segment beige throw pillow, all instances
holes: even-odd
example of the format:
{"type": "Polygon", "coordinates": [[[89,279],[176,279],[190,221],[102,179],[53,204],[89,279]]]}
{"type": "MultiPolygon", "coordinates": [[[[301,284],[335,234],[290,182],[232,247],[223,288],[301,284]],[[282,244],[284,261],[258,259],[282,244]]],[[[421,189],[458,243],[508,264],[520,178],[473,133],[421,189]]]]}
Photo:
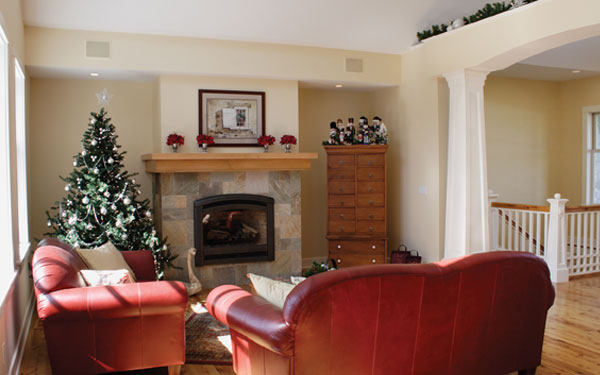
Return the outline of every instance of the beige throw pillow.
{"type": "Polygon", "coordinates": [[[81,257],[90,269],[97,270],[119,270],[124,269],[130,272],[131,278],[135,283],[135,275],[127,263],[118,249],[109,241],[97,248],[93,249],[76,249],[77,252],[81,257]]]}
{"type": "Polygon", "coordinates": [[[128,283],[133,283],[131,274],[128,270],[124,269],[119,270],[81,270],[80,272],[85,281],[88,286],[99,286],[116,285],[128,283]]]}
{"type": "Polygon", "coordinates": [[[253,287],[258,295],[266,300],[282,309],[287,296],[295,286],[295,285],[280,281],[275,280],[262,276],[250,273],[246,276],[251,280],[253,287]]]}

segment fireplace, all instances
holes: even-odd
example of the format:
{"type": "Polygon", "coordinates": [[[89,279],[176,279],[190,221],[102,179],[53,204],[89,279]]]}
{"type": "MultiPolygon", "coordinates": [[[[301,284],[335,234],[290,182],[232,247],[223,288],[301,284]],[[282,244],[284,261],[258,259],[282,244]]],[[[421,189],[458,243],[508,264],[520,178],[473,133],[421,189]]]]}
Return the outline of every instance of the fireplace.
{"type": "Polygon", "coordinates": [[[194,201],[194,237],[195,247],[197,251],[195,260],[196,266],[215,264],[253,262],[274,260],[274,199],[266,196],[247,194],[223,194],[200,199],[194,201]]]}

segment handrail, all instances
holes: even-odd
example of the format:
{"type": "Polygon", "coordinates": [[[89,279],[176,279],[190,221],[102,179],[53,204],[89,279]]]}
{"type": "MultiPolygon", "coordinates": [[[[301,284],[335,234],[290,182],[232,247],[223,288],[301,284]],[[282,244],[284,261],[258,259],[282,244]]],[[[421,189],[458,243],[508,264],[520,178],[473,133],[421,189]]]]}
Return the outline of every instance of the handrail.
{"type": "Polygon", "coordinates": [[[584,205],[586,206],[581,206],[565,207],[565,212],[568,213],[588,212],[595,211],[600,211],[600,205],[584,205]]]}
{"type": "Polygon", "coordinates": [[[507,203],[499,202],[492,202],[490,207],[499,208],[512,209],[530,211],[534,211],[549,212],[551,207],[547,206],[540,206],[524,204],[507,203]]]}
{"type": "MultiPolygon", "coordinates": [[[[518,225],[518,227],[516,221],[512,220],[509,215],[505,214],[502,210],[499,210],[498,213],[501,218],[519,232],[522,237],[524,235],[527,240],[529,240],[531,236],[531,238],[532,243],[536,248],[537,246],[537,238],[533,237],[532,237],[529,232],[523,230],[522,226],[518,225]]],[[[544,252],[544,245],[540,244],[540,250],[543,255],[544,252]]],[[[533,207],[545,207],[543,206],[530,206],[533,207]]]]}

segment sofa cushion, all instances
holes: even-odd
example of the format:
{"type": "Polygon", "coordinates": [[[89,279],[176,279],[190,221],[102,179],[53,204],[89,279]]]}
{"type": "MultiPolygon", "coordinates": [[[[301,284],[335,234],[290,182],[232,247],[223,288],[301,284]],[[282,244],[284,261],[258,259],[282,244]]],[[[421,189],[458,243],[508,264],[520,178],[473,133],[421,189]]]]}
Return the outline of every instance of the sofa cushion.
{"type": "Polygon", "coordinates": [[[76,249],[76,251],[83,259],[89,268],[95,270],[116,270],[125,269],[130,272],[133,281],[135,282],[135,274],[131,269],[123,257],[119,250],[118,251],[110,241],[103,245],[94,249],[76,249]]]}
{"type": "Polygon", "coordinates": [[[275,280],[262,276],[250,273],[246,275],[251,281],[256,294],[280,308],[282,308],[289,293],[294,289],[295,285],[286,282],[275,280]]]}
{"type": "Polygon", "coordinates": [[[95,286],[116,285],[128,283],[132,283],[132,275],[128,270],[124,269],[118,270],[81,270],[80,272],[83,278],[88,286],[95,286]]]}

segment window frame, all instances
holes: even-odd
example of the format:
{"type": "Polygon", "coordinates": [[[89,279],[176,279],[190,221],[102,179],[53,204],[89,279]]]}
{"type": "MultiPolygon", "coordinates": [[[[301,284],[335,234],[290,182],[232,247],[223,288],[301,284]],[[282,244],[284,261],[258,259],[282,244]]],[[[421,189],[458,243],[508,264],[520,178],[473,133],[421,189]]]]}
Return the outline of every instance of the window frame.
{"type": "Polygon", "coordinates": [[[589,205],[596,204],[600,204],[600,200],[598,203],[594,203],[593,197],[594,185],[594,154],[600,154],[600,147],[595,147],[597,142],[596,137],[600,135],[600,134],[595,134],[594,123],[595,116],[598,116],[600,122],[600,105],[598,106],[590,106],[582,108],[583,122],[583,127],[582,131],[583,137],[583,141],[582,180],[582,197],[584,197],[584,204],[589,205]]]}
{"type": "Polygon", "coordinates": [[[25,259],[28,253],[30,247],[29,228],[28,205],[27,153],[26,123],[26,76],[24,70],[16,57],[13,60],[14,64],[15,90],[15,134],[17,177],[17,189],[18,232],[18,245],[15,255],[15,265],[20,265],[25,259]]]}

